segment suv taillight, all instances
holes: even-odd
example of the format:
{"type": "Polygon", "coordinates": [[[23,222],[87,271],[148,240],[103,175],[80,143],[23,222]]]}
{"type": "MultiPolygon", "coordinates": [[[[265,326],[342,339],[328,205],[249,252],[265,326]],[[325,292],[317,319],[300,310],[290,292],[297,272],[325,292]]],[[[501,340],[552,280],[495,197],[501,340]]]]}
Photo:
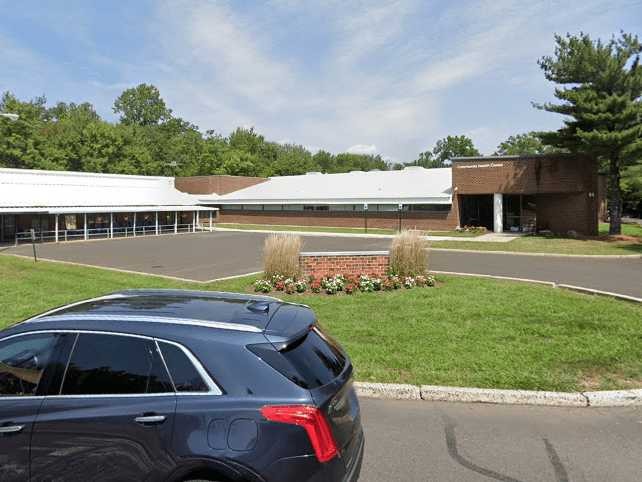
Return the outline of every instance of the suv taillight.
{"type": "Polygon", "coordinates": [[[338,453],[337,446],[327,421],[323,413],[316,407],[308,405],[276,405],[262,407],[261,412],[264,417],[270,421],[297,425],[303,427],[306,431],[317,458],[321,463],[329,461],[335,457],[338,453]]]}

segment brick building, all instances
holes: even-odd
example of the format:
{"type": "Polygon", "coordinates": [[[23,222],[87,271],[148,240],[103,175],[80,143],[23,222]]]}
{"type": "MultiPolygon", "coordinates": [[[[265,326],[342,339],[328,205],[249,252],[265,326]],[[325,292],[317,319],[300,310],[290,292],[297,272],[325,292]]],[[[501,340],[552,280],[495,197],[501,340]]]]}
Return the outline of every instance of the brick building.
{"type": "Polygon", "coordinates": [[[599,187],[597,165],[591,160],[561,155],[547,156],[517,156],[453,158],[451,168],[429,169],[412,166],[399,171],[377,171],[334,174],[309,173],[305,175],[274,177],[270,179],[227,176],[210,176],[176,179],[177,189],[197,195],[200,204],[219,208],[217,222],[311,226],[367,227],[386,228],[415,228],[429,230],[449,230],[461,226],[483,226],[496,232],[509,231],[529,232],[545,230],[565,234],[571,231],[586,235],[597,235],[598,213],[602,191],[599,187]]]}
{"type": "Polygon", "coordinates": [[[598,213],[602,211],[604,185],[597,173],[597,166],[593,161],[569,156],[523,156],[455,158],[449,168],[429,169],[413,166],[397,171],[356,171],[338,174],[310,173],[303,175],[266,178],[235,176],[206,176],[179,178],[7,169],[0,169],[0,243],[29,241],[33,233],[39,240],[52,241],[188,232],[212,228],[212,222],[382,228],[414,228],[426,230],[449,230],[459,226],[483,226],[491,230],[528,232],[546,230],[563,235],[571,231],[586,235],[598,234],[598,213]]]}

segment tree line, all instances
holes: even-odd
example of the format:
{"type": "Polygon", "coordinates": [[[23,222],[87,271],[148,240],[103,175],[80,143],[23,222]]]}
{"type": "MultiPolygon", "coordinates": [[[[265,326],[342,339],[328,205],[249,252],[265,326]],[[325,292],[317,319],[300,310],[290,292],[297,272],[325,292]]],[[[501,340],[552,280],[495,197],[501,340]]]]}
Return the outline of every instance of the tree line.
{"type": "Polygon", "coordinates": [[[333,154],[324,150],[313,153],[301,145],[270,142],[252,128],[238,128],[225,137],[211,130],[202,133],[197,126],[173,114],[153,85],[143,84],[126,90],[114,101],[113,111],[120,116],[118,122],[108,122],[99,116],[92,104],[87,102],[79,104],[60,102],[49,108],[45,96],[23,102],[7,91],[0,100],[0,111],[19,114],[17,121],[0,120],[0,167],[153,175],[183,176],[222,174],[256,176],[294,175],[312,171],[334,173],[355,170],[387,169],[388,165],[381,156],[346,153],[333,154]]]}

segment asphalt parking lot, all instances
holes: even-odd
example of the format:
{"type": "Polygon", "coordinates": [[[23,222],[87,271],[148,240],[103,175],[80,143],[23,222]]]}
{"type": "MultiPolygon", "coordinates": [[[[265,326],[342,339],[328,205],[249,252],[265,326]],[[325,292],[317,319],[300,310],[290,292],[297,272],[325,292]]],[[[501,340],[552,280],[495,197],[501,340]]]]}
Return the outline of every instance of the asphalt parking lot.
{"type": "Polygon", "coordinates": [[[609,481],[632,482],[641,480],[642,466],[640,451],[642,444],[642,408],[613,408],[609,409],[512,406],[411,401],[392,401],[361,399],[364,429],[366,434],[366,449],[361,481],[368,482],[416,481],[455,482],[491,481],[514,482],[597,482],[609,481]]]}
{"type": "MultiPolygon", "coordinates": [[[[190,280],[203,281],[260,271],[262,267],[261,255],[262,247],[266,234],[219,231],[221,232],[154,236],[133,238],[37,245],[40,258],[58,260],[182,278],[190,280]]],[[[384,239],[366,238],[314,237],[305,236],[304,241],[304,251],[368,250],[387,249],[391,241],[384,239]]],[[[31,245],[22,245],[17,248],[8,250],[9,253],[31,255],[31,245]]]]}
{"type": "MultiPolygon", "coordinates": [[[[266,233],[220,231],[211,233],[155,236],[122,239],[38,245],[37,249],[41,258],[73,262],[97,266],[203,281],[261,271],[261,250],[266,233]]],[[[481,252],[459,252],[436,250],[430,254],[430,269],[434,270],[515,277],[569,284],[629,295],[642,298],[642,258],[617,259],[516,255],[481,252]]],[[[390,244],[390,239],[364,237],[304,236],[304,251],[386,250],[390,244]]],[[[23,245],[6,250],[10,253],[31,256],[31,245],[23,245]]]]}

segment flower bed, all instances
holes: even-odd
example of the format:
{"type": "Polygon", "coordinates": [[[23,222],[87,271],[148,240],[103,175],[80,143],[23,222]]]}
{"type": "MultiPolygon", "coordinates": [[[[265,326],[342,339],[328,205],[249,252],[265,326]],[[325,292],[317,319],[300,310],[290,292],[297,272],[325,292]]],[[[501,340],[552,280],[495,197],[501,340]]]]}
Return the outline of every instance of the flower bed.
{"type": "Polygon", "coordinates": [[[287,278],[280,275],[275,275],[270,278],[257,279],[253,285],[256,292],[267,293],[274,291],[281,291],[287,294],[304,293],[309,293],[333,295],[340,293],[351,295],[356,292],[369,293],[381,291],[390,291],[398,289],[407,289],[431,287],[435,286],[435,278],[431,275],[419,275],[402,277],[392,274],[382,276],[361,274],[356,276],[339,274],[330,274],[320,277],[309,276],[304,279],[287,278]]]}

